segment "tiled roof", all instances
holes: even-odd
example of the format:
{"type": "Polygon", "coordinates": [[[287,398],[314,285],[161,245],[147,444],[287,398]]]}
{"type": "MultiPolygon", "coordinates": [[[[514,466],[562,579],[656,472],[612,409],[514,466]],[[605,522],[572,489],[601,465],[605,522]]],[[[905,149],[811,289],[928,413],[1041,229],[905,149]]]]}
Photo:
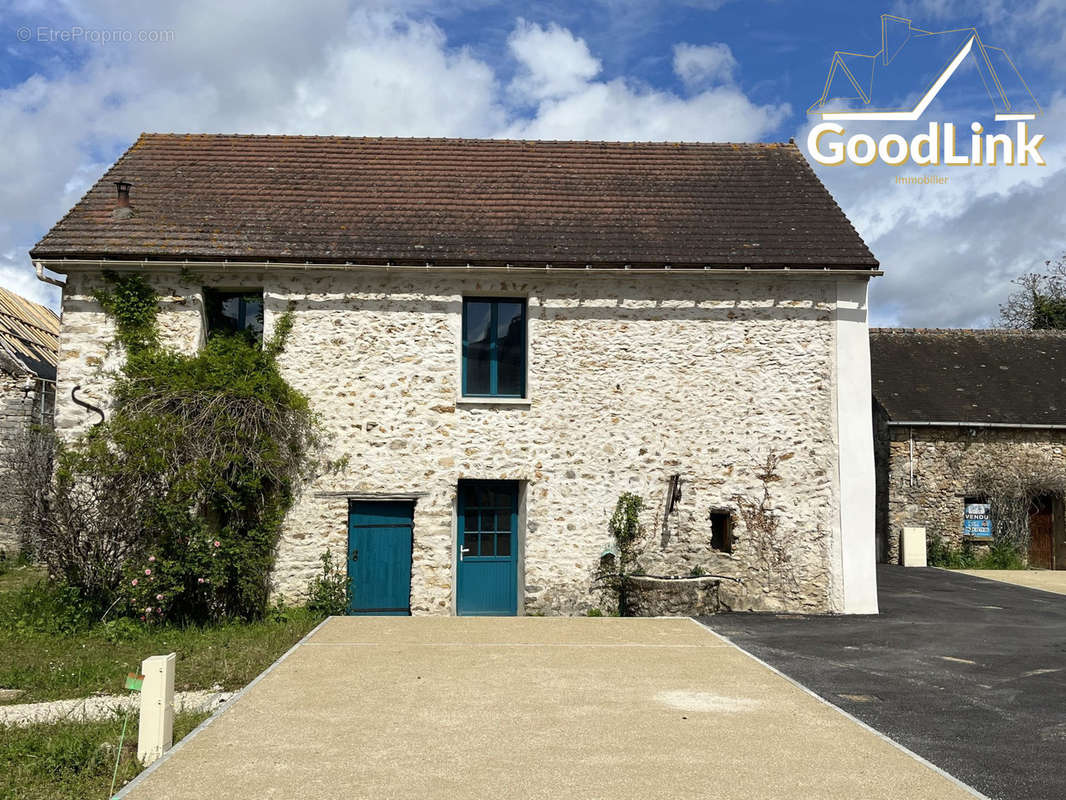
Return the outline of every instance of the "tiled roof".
{"type": "Polygon", "coordinates": [[[894,422],[970,422],[1035,425],[1066,425],[1066,331],[1040,331],[940,329],[901,329],[884,328],[870,330],[873,395],[894,422]]]}
{"type": "Polygon", "coordinates": [[[877,268],[877,261],[793,144],[711,144],[144,134],[33,250],[33,258],[126,257],[416,264],[476,264],[631,266],[877,268]],[[113,214],[117,179],[131,181],[133,217],[116,219],[113,214]]]}
{"type": "Polygon", "coordinates": [[[16,357],[39,377],[55,381],[58,350],[59,317],[51,310],[0,287],[0,347],[16,357]]]}

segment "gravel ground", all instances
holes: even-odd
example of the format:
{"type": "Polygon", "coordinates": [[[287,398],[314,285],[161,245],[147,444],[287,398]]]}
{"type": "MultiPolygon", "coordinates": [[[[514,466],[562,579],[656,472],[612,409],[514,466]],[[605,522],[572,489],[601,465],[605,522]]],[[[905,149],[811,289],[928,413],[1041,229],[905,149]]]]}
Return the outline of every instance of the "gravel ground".
{"type": "MultiPolygon", "coordinates": [[[[85,698],[28,704],[0,706],[0,725],[13,725],[17,726],[64,721],[84,721],[105,719],[131,708],[136,709],[139,702],[139,695],[132,693],[127,695],[104,695],[85,698]]],[[[175,692],[175,712],[192,711],[210,712],[229,699],[235,693],[207,690],[175,692]]]]}

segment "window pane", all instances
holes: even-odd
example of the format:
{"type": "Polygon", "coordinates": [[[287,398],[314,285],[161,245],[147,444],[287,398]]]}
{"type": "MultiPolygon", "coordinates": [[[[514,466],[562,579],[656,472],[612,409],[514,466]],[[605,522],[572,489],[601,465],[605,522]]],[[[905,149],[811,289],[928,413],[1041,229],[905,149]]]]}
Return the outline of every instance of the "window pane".
{"type": "Polygon", "coordinates": [[[494,523],[494,514],[490,511],[481,513],[479,530],[483,532],[495,530],[494,523]]]}
{"type": "Polygon", "coordinates": [[[463,546],[467,551],[463,556],[478,556],[478,533],[465,533],[463,546]]]}
{"type": "Polygon", "coordinates": [[[263,331],[263,302],[261,297],[247,296],[241,300],[243,305],[242,314],[242,329],[247,330],[255,334],[257,338],[261,338],[263,331]]]}
{"type": "Polygon", "coordinates": [[[495,535],[493,534],[481,534],[481,540],[480,545],[481,547],[480,556],[491,556],[495,555],[494,539],[495,535]]]}
{"type": "Polygon", "coordinates": [[[500,556],[511,556],[511,546],[510,548],[511,537],[510,533],[499,533],[496,537],[496,553],[500,556]]]}
{"type": "Polygon", "coordinates": [[[465,361],[465,394],[485,395],[491,392],[490,378],[491,372],[491,303],[484,301],[468,301],[464,304],[463,337],[463,345],[465,361]]]}
{"type": "Polygon", "coordinates": [[[238,291],[221,291],[208,287],[204,287],[204,300],[207,318],[208,335],[223,332],[231,333],[246,331],[256,339],[261,341],[263,330],[263,306],[262,291],[254,289],[238,291]]]}
{"type": "Polygon", "coordinates": [[[465,514],[464,526],[464,530],[468,532],[475,532],[479,530],[478,523],[478,515],[476,511],[472,512],[468,510],[465,514]]]}
{"type": "Polygon", "coordinates": [[[498,307],[497,342],[498,374],[497,394],[501,395],[514,396],[524,396],[525,364],[525,304],[521,302],[499,302],[498,307]]]}

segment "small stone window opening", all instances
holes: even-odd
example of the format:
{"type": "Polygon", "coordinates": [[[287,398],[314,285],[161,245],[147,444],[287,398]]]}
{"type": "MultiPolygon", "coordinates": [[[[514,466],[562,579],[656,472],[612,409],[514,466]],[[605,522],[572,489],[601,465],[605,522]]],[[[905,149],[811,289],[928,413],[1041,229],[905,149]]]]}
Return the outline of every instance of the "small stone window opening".
{"type": "Polygon", "coordinates": [[[254,340],[261,342],[264,328],[263,304],[263,289],[222,290],[213,288],[204,288],[204,301],[208,336],[220,331],[232,333],[244,333],[254,340]]]}
{"type": "Polygon", "coordinates": [[[733,553],[733,515],[730,509],[712,509],[710,513],[711,531],[711,545],[713,549],[725,553],[733,553]]]}

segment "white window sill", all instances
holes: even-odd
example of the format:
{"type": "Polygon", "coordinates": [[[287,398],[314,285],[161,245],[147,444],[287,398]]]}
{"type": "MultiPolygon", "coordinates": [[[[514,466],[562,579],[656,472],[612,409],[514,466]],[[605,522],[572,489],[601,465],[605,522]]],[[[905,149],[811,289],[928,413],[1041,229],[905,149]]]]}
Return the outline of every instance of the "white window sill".
{"type": "Polygon", "coordinates": [[[458,397],[455,402],[457,406],[500,406],[523,407],[528,408],[531,404],[531,398],[489,397],[458,397]]]}

